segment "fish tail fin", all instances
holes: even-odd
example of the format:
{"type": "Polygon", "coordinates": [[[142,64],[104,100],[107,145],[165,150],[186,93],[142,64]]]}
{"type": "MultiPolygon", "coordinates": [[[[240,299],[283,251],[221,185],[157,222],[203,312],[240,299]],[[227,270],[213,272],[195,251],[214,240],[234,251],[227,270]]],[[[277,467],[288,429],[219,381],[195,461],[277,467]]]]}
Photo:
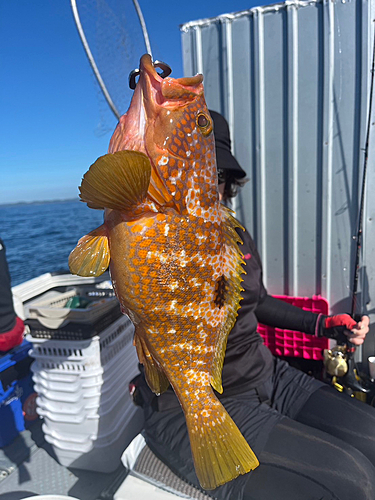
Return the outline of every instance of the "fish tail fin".
{"type": "Polygon", "coordinates": [[[212,405],[212,398],[209,406],[205,406],[206,409],[196,412],[189,411],[185,412],[193,459],[197,476],[201,485],[204,489],[211,490],[232,480],[241,474],[245,474],[259,466],[259,461],[238,428],[221,403],[217,399],[212,405]]]}

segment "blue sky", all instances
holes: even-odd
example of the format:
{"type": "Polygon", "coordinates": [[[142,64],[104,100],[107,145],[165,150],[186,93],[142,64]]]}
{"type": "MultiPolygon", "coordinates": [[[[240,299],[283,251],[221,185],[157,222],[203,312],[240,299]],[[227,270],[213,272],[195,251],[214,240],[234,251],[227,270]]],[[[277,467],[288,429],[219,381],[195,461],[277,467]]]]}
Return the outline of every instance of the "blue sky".
{"type": "MultiPolygon", "coordinates": [[[[24,201],[36,201],[71,198],[77,196],[79,184],[83,174],[98,156],[106,153],[110,137],[116,125],[116,120],[105,103],[87,60],[74,23],[69,0],[2,0],[0,4],[0,178],[0,204],[24,201]]],[[[258,5],[272,2],[249,0],[191,0],[178,2],[174,0],[139,0],[148,29],[155,57],[168,63],[172,68],[174,78],[183,76],[182,64],[180,24],[190,21],[248,9],[258,5]]],[[[146,50],[141,46],[135,48],[137,61],[146,50]]]]}

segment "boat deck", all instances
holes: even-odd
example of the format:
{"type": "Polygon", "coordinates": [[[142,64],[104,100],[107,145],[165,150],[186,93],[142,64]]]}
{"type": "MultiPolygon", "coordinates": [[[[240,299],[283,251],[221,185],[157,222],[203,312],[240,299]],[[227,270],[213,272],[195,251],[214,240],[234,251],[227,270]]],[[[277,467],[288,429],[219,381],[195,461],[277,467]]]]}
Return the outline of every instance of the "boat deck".
{"type": "Polygon", "coordinates": [[[210,496],[179,478],[153,454],[146,444],[137,444],[129,447],[129,454],[125,462],[127,469],[121,462],[114,472],[105,473],[66,467],[59,464],[51,445],[45,441],[42,429],[42,419],[33,423],[29,429],[21,432],[10,445],[0,450],[0,500],[23,500],[28,497],[38,495],[64,495],[81,500],[133,500],[139,498],[146,498],[150,500],[177,500],[181,498],[193,500],[210,500],[210,496]]]}
{"type": "Polygon", "coordinates": [[[58,463],[51,445],[46,442],[42,430],[42,420],[37,420],[29,429],[21,432],[15,440],[9,445],[0,450],[0,500],[20,500],[28,496],[48,494],[73,496],[81,500],[111,500],[129,472],[121,463],[113,473],[105,473],[67,468],[58,463]]]}

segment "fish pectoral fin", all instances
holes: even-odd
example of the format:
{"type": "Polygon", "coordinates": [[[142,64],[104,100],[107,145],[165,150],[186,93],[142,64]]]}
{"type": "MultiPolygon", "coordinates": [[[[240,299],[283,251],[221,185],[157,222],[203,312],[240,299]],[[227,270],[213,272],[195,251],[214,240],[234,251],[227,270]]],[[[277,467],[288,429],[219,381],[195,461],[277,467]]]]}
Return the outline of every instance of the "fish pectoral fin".
{"type": "Polygon", "coordinates": [[[151,164],[149,158],[143,153],[136,151],[119,151],[112,154],[108,154],[98,158],[86,173],[83,178],[80,188],[80,196],[81,200],[87,203],[90,208],[109,208],[121,211],[129,211],[145,202],[151,175],[151,164]]]}
{"type": "Polygon", "coordinates": [[[109,266],[110,254],[107,234],[104,225],[84,236],[79,240],[77,245],[70,254],[69,259],[69,267],[71,273],[86,277],[91,276],[99,276],[103,274],[109,266]]]}
{"type": "Polygon", "coordinates": [[[256,468],[259,464],[258,459],[234,422],[220,402],[215,397],[216,401],[210,400],[206,406],[203,402],[202,411],[185,412],[195,470],[202,488],[211,490],[232,480],[241,474],[245,474],[256,468]]]}
{"type": "Polygon", "coordinates": [[[143,340],[139,335],[135,334],[134,341],[136,347],[137,353],[140,363],[144,366],[145,372],[146,381],[150,388],[155,394],[159,395],[166,391],[169,386],[169,382],[165,374],[160,368],[152,356],[148,349],[146,344],[143,340]]]}

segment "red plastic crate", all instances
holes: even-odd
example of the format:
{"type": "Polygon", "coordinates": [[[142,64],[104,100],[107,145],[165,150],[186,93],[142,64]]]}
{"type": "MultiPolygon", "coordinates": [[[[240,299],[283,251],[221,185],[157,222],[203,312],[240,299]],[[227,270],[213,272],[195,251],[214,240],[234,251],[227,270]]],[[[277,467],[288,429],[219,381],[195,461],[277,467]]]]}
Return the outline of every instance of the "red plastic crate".
{"type": "MultiPolygon", "coordinates": [[[[329,348],[329,339],[321,338],[295,331],[281,329],[264,325],[259,323],[258,328],[258,332],[264,340],[264,344],[269,348],[274,355],[279,356],[297,357],[306,359],[319,360],[323,360],[323,350],[329,348]]],[[[319,296],[313,296],[312,298],[285,296],[275,296],[274,297],[301,308],[305,310],[328,315],[329,307],[327,300],[319,296]]]]}

